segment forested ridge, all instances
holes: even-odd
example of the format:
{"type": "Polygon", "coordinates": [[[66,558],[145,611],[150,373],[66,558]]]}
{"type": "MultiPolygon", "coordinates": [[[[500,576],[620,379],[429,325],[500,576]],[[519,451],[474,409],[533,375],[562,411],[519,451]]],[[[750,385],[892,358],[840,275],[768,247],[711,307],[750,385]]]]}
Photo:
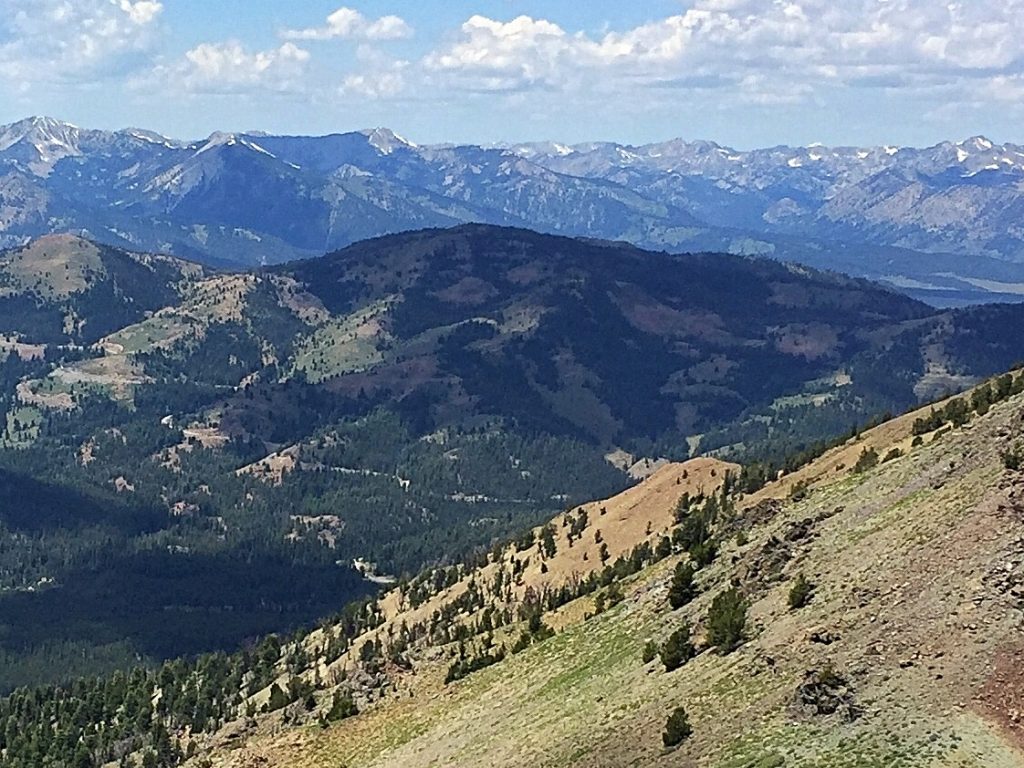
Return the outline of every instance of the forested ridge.
{"type": "Polygon", "coordinates": [[[1021,309],[1005,306],[944,313],[861,281],[756,259],[709,254],[681,256],[492,227],[471,226],[388,237],[307,262],[249,273],[221,273],[174,260],[99,248],[74,237],[43,241],[0,257],[0,262],[0,379],[0,691],[37,682],[56,682],[210,652],[231,653],[264,634],[293,632],[379,589],[376,583],[471,558],[574,505],[616,493],[635,481],[625,470],[632,461],[712,453],[761,467],[743,477],[746,486],[883,416],[1007,368],[1023,354],[1012,331],[1021,309]],[[22,304],[38,314],[40,334],[17,320],[22,304]]]}

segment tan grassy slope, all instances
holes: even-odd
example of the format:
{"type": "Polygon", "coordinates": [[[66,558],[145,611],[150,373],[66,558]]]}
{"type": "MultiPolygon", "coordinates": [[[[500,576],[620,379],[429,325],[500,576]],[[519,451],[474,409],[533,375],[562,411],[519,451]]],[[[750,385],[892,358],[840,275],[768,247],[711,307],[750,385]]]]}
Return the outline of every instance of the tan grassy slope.
{"type": "MultiPolygon", "coordinates": [[[[748,543],[727,542],[716,562],[698,575],[703,595],[675,613],[666,604],[667,585],[676,555],[626,580],[624,602],[586,621],[594,599],[583,597],[545,619],[562,630],[554,637],[446,687],[442,682],[453,647],[413,652],[414,671],[392,675],[398,689],[356,717],[323,730],[315,726],[285,728],[271,715],[241,739],[209,745],[213,766],[660,766],[856,766],[1024,766],[1024,639],[1021,616],[1024,593],[1024,479],[1004,468],[1000,453],[1021,434],[1024,399],[1019,396],[994,407],[987,415],[859,476],[836,468],[836,453],[826,454],[807,473],[821,478],[802,501],[769,502],[745,514],[748,543]],[[666,673],[657,661],[643,665],[640,652],[647,639],[662,640],[687,617],[699,639],[711,599],[731,582],[739,585],[751,600],[748,643],[726,657],[708,649],[676,672],[666,673]],[[798,703],[796,694],[807,672],[831,669],[846,681],[840,712],[826,716],[798,703]],[[664,752],[660,737],[668,713],[680,704],[688,710],[695,734],[676,751],[664,752]],[[785,597],[798,571],[816,583],[814,599],[803,610],[789,611],[785,597]]],[[[865,443],[904,443],[907,426],[883,425],[846,449],[855,459],[865,443]]],[[[787,495],[773,484],[756,499],[787,495]]],[[[650,496],[666,506],[674,493],[650,496]]],[[[583,534],[592,538],[599,516],[583,534]]]]}

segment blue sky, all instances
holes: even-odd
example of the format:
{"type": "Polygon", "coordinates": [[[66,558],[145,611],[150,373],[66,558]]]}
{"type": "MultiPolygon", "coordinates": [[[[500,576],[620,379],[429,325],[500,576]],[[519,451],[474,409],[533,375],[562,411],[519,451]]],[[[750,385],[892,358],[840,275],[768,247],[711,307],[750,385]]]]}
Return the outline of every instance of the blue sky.
{"type": "Polygon", "coordinates": [[[1002,141],[1024,141],[1024,0],[648,0],[630,3],[606,0],[423,0],[412,2],[218,0],[0,0],[0,123],[39,113],[94,127],[145,126],[183,139],[204,136],[215,130],[259,129],[273,132],[322,133],[385,125],[415,141],[612,140],[635,143],[678,137],[711,139],[742,148],[780,144],[924,144],[981,133],[1002,141]]]}

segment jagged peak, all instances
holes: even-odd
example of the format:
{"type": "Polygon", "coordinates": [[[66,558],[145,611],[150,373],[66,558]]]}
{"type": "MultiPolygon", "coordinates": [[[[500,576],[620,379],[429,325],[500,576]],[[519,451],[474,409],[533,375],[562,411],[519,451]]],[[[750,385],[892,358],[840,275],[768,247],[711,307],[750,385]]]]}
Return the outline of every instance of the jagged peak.
{"type": "Polygon", "coordinates": [[[359,133],[367,138],[369,144],[384,154],[389,154],[399,148],[414,148],[416,145],[390,129],[385,127],[376,127],[360,130],[359,133]]]}
{"type": "Polygon", "coordinates": [[[958,147],[971,148],[977,151],[987,151],[995,148],[996,144],[983,135],[975,135],[964,140],[958,143],[958,147]]]}
{"type": "Polygon", "coordinates": [[[5,130],[14,128],[18,128],[26,130],[80,130],[78,126],[71,123],[47,116],[42,116],[38,115],[25,118],[4,126],[0,126],[0,130],[5,130]]]}
{"type": "Polygon", "coordinates": [[[52,118],[41,116],[35,116],[18,121],[5,126],[0,126],[0,152],[19,142],[28,141],[38,144],[47,143],[62,144],[70,147],[77,143],[78,136],[81,130],[75,125],[52,118]]]}
{"type": "Polygon", "coordinates": [[[274,157],[274,155],[261,146],[252,139],[251,135],[217,131],[210,135],[195,154],[199,155],[220,147],[230,147],[239,146],[258,153],[274,157]]]}

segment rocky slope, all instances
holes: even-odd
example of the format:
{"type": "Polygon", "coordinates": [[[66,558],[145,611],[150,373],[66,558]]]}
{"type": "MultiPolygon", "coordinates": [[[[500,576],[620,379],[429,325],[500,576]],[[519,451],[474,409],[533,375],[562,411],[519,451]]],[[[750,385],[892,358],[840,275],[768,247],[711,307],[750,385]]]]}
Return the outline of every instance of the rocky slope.
{"type": "MultiPolygon", "coordinates": [[[[355,691],[362,713],[326,727],[295,727],[316,720],[320,702],[309,712],[298,704],[237,723],[198,744],[194,765],[241,766],[622,765],[792,766],[1019,766],[1024,760],[1021,709],[1024,704],[1020,640],[1024,587],[1024,479],[1001,454],[1019,449],[1023,400],[1018,394],[952,431],[948,426],[913,439],[913,422],[928,411],[898,418],[826,453],[794,475],[737,501],[736,514],[718,523],[719,557],[697,573],[698,597],[674,611],[666,599],[673,569],[686,555],[674,554],[621,581],[622,600],[608,607],[609,586],[542,614],[556,633],[455,682],[444,682],[445,672],[464,648],[480,648],[485,636],[472,632],[460,642],[414,641],[402,654],[403,661],[367,677],[361,647],[371,640],[394,644],[400,626],[411,627],[447,605],[463,605],[450,621],[479,630],[480,607],[460,599],[468,590],[483,590],[485,606],[497,599],[520,605],[538,590],[564,580],[569,530],[555,519],[557,553],[546,560],[541,543],[511,548],[413,609],[399,590],[387,602],[387,621],[329,667],[312,667],[306,674],[355,691]],[[746,632],[738,649],[726,655],[709,646],[707,619],[712,601],[733,586],[750,604],[746,632]],[[674,672],[640,657],[647,641],[661,642],[685,620],[693,625],[697,655],[674,672]],[[661,746],[668,713],[681,706],[688,712],[693,734],[674,750],[661,746]],[[799,573],[815,585],[807,606],[791,609],[786,598],[799,573]],[[886,456],[893,456],[865,472],[850,468],[867,449],[886,456]],[[519,587],[492,590],[499,570],[519,587]]],[[[579,531],[576,547],[593,539],[598,529],[618,552],[669,532],[678,495],[701,488],[710,495],[728,467],[703,462],[666,466],[623,496],[585,506],[590,521],[579,531]]],[[[491,642],[509,646],[526,622],[495,630],[491,642]]],[[[580,578],[599,567],[591,554],[570,566],[580,578]]],[[[305,641],[314,655],[320,636],[305,641]]]]}

